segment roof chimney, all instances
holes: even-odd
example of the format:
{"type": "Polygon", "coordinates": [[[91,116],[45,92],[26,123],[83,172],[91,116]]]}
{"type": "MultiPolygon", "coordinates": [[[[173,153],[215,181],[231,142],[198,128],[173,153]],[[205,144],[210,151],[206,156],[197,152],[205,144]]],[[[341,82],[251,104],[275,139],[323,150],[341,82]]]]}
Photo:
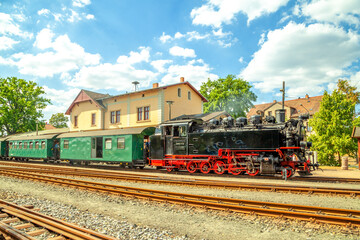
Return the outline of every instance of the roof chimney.
{"type": "Polygon", "coordinates": [[[307,93],[305,96],[306,99],[309,99],[309,95],[307,93]]]}
{"type": "Polygon", "coordinates": [[[158,88],[159,87],[159,83],[153,83],[153,88],[158,88]]]}
{"type": "Polygon", "coordinates": [[[273,99],[273,103],[276,103],[278,101],[274,100],[273,99]]]}
{"type": "Polygon", "coordinates": [[[180,82],[184,82],[184,80],[185,82],[184,77],[180,77],[180,82]]]}

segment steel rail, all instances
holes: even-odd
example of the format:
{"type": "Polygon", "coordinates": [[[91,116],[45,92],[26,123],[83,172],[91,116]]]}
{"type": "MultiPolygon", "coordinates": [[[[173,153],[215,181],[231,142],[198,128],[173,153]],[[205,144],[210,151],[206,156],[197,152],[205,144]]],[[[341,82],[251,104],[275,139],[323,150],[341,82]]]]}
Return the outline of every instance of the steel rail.
{"type": "Polygon", "coordinates": [[[0,222],[0,235],[2,234],[12,239],[21,240],[36,240],[36,239],[29,235],[7,224],[0,222]]]}
{"type": "MultiPolygon", "coordinates": [[[[318,187],[296,186],[290,186],[273,184],[243,183],[239,183],[227,181],[201,180],[200,179],[191,181],[182,179],[181,180],[158,178],[158,176],[148,176],[144,178],[141,176],[135,176],[132,174],[120,174],[122,175],[106,172],[97,172],[82,170],[78,170],[74,171],[70,169],[53,169],[49,170],[41,169],[28,169],[28,168],[23,171],[51,174],[66,175],[88,177],[92,177],[115,180],[130,181],[152,183],[179,185],[187,185],[201,187],[223,188],[241,190],[251,190],[275,192],[297,193],[310,194],[323,194],[338,195],[352,197],[360,197],[360,189],[346,189],[332,188],[318,187]]],[[[19,168],[0,167],[0,170],[13,170],[15,171],[19,168]]]]}
{"type": "MultiPolygon", "coordinates": [[[[58,234],[69,239],[82,240],[82,239],[93,240],[98,240],[103,239],[112,240],[117,239],[88,229],[86,229],[78,226],[74,224],[68,223],[64,221],[50,217],[45,215],[31,210],[27,208],[23,207],[1,200],[0,201],[0,208],[2,212],[17,218],[33,223],[34,225],[42,227],[50,231],[58,234]]],[[[15,233],[19,234],[18,229],[15,233]]],[[[13,238],[16,239],[22,239],[20,238],[13,238]]],[[[8,227],[4,227],[8,229],[8,227]]]]}
{"type": "Polygon", "coordinates": [[[128,187],[110,184],[97,183],[88,181],[46,176],[35,174],[23,173],[15,171],[1,171],[0,174],[10,175],[16,177],[57,184],[69,186],[73,187],[126,196],[136,197],[136,198],[181,204],[185,204],[212,209],[221,210],[244,213],[257,214],[267,216],[273,216],[289,218],[293,218],[310,221],[317,221],[326,223],[337,224],[360,227],[360,210],[337,209],[321,207],[297,205],[291,204],[284,204],[246,200],[225,198],[213,197],[201,195],[196,195],[163,191],[147,189],[128,187]]]}
{"type": "MultiPolygon", "coordinates": [[[[130,169],[122,169],[116,168],[116,170],[110,169],[99,170],[95,168],[87,168],[83,166],[79,166],[75,167],[67,165],[68,166],[60,165],[51,165],[42,163],[34,162],[29,163],[11,162],[3,160],[0,160],[0,164],[6,165],[17,166],[40,168],[56,169],[63,168],[72,168],[80,170],[81,169],[85,169],[89,170],[102,172],[107,171],[116,171],[120,170],[123,171],[127,171],[130,169]],[[38,166],[41,164],[42,166],[38,166]]],[[[328,177],[316,177],[308,176],[306,177],[294,177],[287,179],[290,181],[298,181],[321,182],[337,182],[356,183],[360,183],[360,178],[348,178],[332,177],[334,178],[328,177]]],[[[245,178],[252,179],[272,179],[276,180],[281,178],[278,177],[270,176],[262,176],[250,177],[243,175],[236,176],[230,175],[220,175],[216,174],[212,175],[208,174],[209,175],[191,174],[187,172],[175,172],[173,173],[195,176],[203,176],[222,177],[241,178],[241,179],[245,178]]],[[[135,175],[152,176],[142,173],[138,173],[135,175]]],[[[154,172],[159,170],[148,170],[149,171],[154,172]]],[[[136,173],[140,170],[135,170],[136,173]]],[[[130,171],[133,172],[135,171],[130,171]]]]}

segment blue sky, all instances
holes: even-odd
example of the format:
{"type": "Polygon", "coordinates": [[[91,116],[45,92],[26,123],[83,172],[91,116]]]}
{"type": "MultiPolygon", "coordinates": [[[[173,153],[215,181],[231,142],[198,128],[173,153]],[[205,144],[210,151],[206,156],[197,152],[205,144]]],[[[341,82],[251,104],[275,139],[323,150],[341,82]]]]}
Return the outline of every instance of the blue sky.
{"type": "Polygon", "coordinates": [[[271,0],[133,0],[114,0],[100,1],[88,0],[38,1],[22,0],[17,1],[0,0],[0,70],[2,78],[13,76],[35,81],[45,89],[46,95],[53,103],[44,110],[44,119],[49,119],[51,114],[65,111],[82,88],[103,93],[117,94],[132,90],[131,81],[140,81],[140,89],[150,88],[155,81],[163,85],[177,83],[182,76],[197,88],[209,78],[214,79],[232,74],[249,81],[258,97],[257,103],[271,102],[275,99],[280,101],[282,81],[286,81],[287,99],[294,99],[306,95],[315,96],[334,89],[339,78],[349,79],[352,85],[359,87],[360,77],[359,61],[360,51],[360,1],[356,0],[271,0]]]}

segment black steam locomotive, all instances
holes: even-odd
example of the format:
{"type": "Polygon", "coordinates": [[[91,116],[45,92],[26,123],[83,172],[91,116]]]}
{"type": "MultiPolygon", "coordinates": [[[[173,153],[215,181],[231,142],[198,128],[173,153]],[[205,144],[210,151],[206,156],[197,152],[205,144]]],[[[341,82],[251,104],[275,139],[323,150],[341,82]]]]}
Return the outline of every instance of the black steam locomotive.
{"type": "Polygon", "coordinates": [[[227,171],[235,175],[247,173],[248,175],[255,176],[259,174],[272,174],[281,173],[291,177],[297,171],[302,175],[310,174],[310,170],[317,166],[307,160],[311,143],[306,141],[305,128],[303,124],[304,116],[298,120],[292,119],[285,122],[285,114],[283,110],[278,110],[276,116],[268,116],[263,120],[258,114],[251,117],[249,123],[247,118],[240,117],[235,120],[230,117],[218,120],[213,119],[208,122],[197,119],[184,119],[171,121],[161,124],[154,135],[150,137],[150,151],[149,164],[153,166],[164,167],[169,171],[178,170],[186,170],[192,173],[199,171],[206,174],[212,171],[218,174],[222,174],[227,171]]]}

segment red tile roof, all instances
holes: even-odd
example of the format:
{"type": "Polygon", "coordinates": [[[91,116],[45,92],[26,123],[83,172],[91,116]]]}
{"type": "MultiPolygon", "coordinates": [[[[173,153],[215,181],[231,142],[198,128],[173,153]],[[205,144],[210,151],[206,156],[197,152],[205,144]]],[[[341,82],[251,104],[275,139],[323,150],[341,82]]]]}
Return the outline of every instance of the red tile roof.
{"type": "Polygon", "coordinates": [[[57,129],[55,128],[57,127],[52,126],[54,125],[48,124],[46,122],[45,126],[45,130],[57,129]]]}
{"type": "MultiPolygon", "coordinates": [[[[320,96],[310,97],[306,96],[305,98],[301,98],[292,100],[288,100],[284,102],[285,106],[294,109],[291,113],[291,117],[294,118],[298,117],[302,114],[309,113],[311,117],[314,114],[319,111],[321,101],[323,96],[322,95],[320,96]]],[[[274,102],[255,105],[247,114],[248,117],[257,114],[258,111],[265,111],[273,105],[277,103],[281,104],[283,103],[279,102],[274,101],[274,102]]]]}

